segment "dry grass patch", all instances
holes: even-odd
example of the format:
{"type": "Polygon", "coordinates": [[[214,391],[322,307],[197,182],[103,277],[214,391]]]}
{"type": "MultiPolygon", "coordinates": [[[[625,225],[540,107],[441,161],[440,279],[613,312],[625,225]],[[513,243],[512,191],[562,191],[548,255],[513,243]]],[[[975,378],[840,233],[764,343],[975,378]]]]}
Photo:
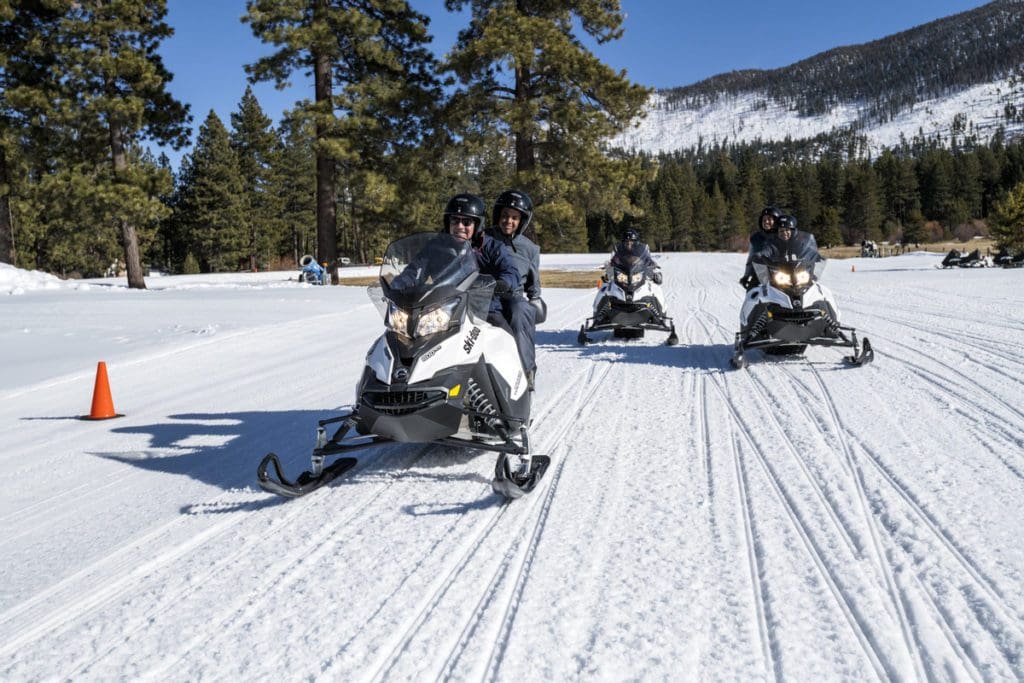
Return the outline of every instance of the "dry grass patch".
{"type": "MultiPolygon", "coordinates": [[[[594,269],[577,271],[559,270],[541,270],[541,279],[542,287],[587,289],[596,288],[600,280],[601,270],[594,269]]],[[[364,287],[379,284],[379,279],[375,276],[364,276],[360,277],[346,277],[341,279],[341,284],[345,286],[353,286],[364,287]]]]}

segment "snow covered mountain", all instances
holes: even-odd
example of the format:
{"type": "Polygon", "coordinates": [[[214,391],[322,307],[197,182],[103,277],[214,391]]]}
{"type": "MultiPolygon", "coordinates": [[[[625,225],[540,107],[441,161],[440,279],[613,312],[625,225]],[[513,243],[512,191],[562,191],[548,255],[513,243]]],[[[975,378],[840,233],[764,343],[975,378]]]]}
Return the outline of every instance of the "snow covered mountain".
{"type": "Polygon", "coordinates": [[[689,86],[658,91],[650,98],[646,117],[614,140],[613,145],[630,150],[658,153],[726,143],[809,139],[838,132],[852,131],[865,137],[870,148],[890,147],[921,134],[930,139],[940,136],[943,141],[974,135],[984,142],[1001,128],[1011,137],[1024,133],[1024,1],[999,0],[979,8],[930,23],[871,43],[834,49],[786,67],[769,71],[751,70],[726,73],[689,86]]]}

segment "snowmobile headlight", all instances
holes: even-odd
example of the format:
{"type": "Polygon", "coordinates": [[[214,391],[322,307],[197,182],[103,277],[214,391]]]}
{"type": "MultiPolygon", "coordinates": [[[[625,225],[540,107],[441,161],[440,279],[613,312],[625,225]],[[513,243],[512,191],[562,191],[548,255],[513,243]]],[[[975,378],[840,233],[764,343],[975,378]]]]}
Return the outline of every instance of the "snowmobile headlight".
{"type": "Polygon", "coordinates": [[[797,285],[804,285],[811,281],[810,275],[808,271],[802,270],[795,273],[795,280],[797,285]]]}
{"type": "Polygon", "coordinates": [[[447,330],[450,325],[452,317],[459,302],[457,298],[421,313],[416,328],[415,337],[421,337],[433,334],[447,330]]]}
{"type": "Polygon", "coordinates": [[[389,302],[388,306],[387,323],[388,328],[400,335],[408,337],[408,323],[409,315],[407,311],[396,306],[393,302],[389,302]]]}
{"type": "Polygon", "coordinates": [[[616,273],[616,281],[620,284],[629,284],[629,276],[625,273],[620,271],[616,273]]]}
{"type": "Polygon", "coordinates": [[[644,273],[636,273],[631,276],[631,284],[636,285],[642,282],[644,278],[644,273]]]}
{"type": "Polygon", "coordinates": [[[792,279],[789,273],[782,271],[776,271],[773,275],[772,280],[775,285],[784,286],[788,286],[793,283],[792,279]]]}

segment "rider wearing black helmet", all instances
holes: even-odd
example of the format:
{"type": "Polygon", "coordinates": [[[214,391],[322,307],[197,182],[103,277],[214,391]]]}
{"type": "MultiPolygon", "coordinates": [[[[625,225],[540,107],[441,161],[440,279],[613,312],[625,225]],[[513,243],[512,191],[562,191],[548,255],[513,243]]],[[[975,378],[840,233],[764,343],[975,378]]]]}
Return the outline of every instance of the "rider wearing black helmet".
{"type": "Polygon", "coordinates": [[[822,260],[817,248],[816,240],[810,232],[797,230],[797,219],[791,215],[784,215],[778,220],[777,234],[770,237],[755,256],[771,261],[784,259],[789,260],[803,260],[818,261],[822,260]]]}
{"type": "Polygon", "coordinates": [[[504,192],[496,199],[492,212],[493,226],[487,230],[487,234],[504,245],[512,256],[523,284],[522,292],[526,298],[519,294],[505,302],[503,313],[514,334],[524,365],[527,369],[529,387],[533,388],[535,372],[535,325],[546,320],[546,306],[541,298],[539,267],[540,248],[523,233],[531,223],[533,214],[533,202],[525,192],[513,189],[504,192]]]}
{"type": "Polygon", "coordinates": [[[757,285],[758,281],[751,260],[754,255],[762,250],[770,235],[775,233],[783,216],[782,212],[776,206],[768,206],[763,209],[758,220],[758,229],[750,235],[748,254],[744,273],[739,282],[744,288],[748,290],[757,285]]]}
{"type": "Polygon", "coordinates": [[[469,241],[473,247],[481,274],[493,276],[496,282],[495,295],[491,303],[488,319],[494,318],[502,321],[499,325],[504,327],[503,309],[505,301],[513,297],[516,292],[521,290],[521,282],[518,271],[509,251],[499,242],[488,237],[484,232],[485,222],[485,208],[483,200],[478,196],[466,193],[454,195],[448,202],[443,213],[444,231],[449,233],[457,239],[469,241]]]}
{"type": "Polygon", "coordinates": [[[653,258],[650,253],[649,247],[641,241],[638,231],[630,227],[623,231],[621,240],[616,247],[614,251],[610,262],[615,260],[618,253],[627,253],[638,252],[645,264],[645,269],[654,283],[660,285],[663,280],[661,269],[653,258]]]}

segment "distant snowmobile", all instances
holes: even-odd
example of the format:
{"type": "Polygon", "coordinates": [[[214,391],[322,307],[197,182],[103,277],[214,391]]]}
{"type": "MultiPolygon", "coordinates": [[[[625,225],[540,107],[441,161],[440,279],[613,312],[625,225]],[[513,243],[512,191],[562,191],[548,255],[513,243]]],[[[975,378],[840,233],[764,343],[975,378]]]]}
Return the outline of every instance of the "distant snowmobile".
{"type": "Polygon", "coordinates": [[[615,338],[642,338],[646,329],[670,332],[665,344],[676,345],[678,341],[672,318],[667,316],[665,302],[660,285],[660,271],[652,271],[652,264],[647,246],[639,241],[628,247],[621,243],[607,266],[603,282],[594,299],[593,314],[580,329],[577,342],[584,345],[593,341],[588,332],[611,330],[615,338]]]}
{"type": "Polygon", "coordinates": [[[317,285],[322,285],[327,284],[328,278],[325,270],[316,261],[312,256],[307,254],[301,258],[299,264],[301,268],[298,279],[300,283],[305,283],[317,285]]]}
{"type": "Polygon", "coordinates": [[[283,476],[278,457],[273,452],[264,457],[257,471],[261,488],[286,497],[298,497],[324,485],[357,464],[355,458],[341,458],[326,468],[324,459],[386,442],[432,443],[498,452],[492,489],[509,498],[517,498],[533,490],[549,466],[550,457],[532,454],[528,434],[532,397],[513,336],[504,329],[485,322],[495,285],[494,279],[480,274],[470,242],[458,240],[446,233],[418,233],[393,242],[387,249],[380,272],[380,286],[369,288],[370,296],[385,317],[386,332],[372,344],[356,394],[356,402],[341,415],[320,421],[310,469],[293,482],[283,476]],[[327,439],[326,426],[341,423],[335,434],[327,439]]]}
{"type": "Polygon", "coordinates": [[[980,250],[976,249],[967,254],[954,249],[949,252],[943,260],[940,267],[942,268],[963,267],[986,267],[990,265],[988,259],[981,255],[980,250]]]}
{"type": "Polygon", "coordinates": [[[760,349],[771,355],[802,355],[808,345],[851,347],[854,353],[845,359],[848,363],[858,366],[871,362],[875,356],[869,340],[864,337],[862,346],[858,342],[855,328],[840,325],[840,317],[832,293],[818,282],[826,262],[815,255],[811,257],[795,260],[767,262],[755,256],[754,269],[761,284],[746,292],[740,314],[741,330],[736,334],[732,364],[738,369],[746,366],[745,352],[750,349],[760,349]]]}
{"type": "Polygon", "coordinates": [[[994,265],[1006,268],[1018,268],[1024,266],[1024,250],[1014,255],[1007,248],[1002,248],[993,260],[994,265]]]}

